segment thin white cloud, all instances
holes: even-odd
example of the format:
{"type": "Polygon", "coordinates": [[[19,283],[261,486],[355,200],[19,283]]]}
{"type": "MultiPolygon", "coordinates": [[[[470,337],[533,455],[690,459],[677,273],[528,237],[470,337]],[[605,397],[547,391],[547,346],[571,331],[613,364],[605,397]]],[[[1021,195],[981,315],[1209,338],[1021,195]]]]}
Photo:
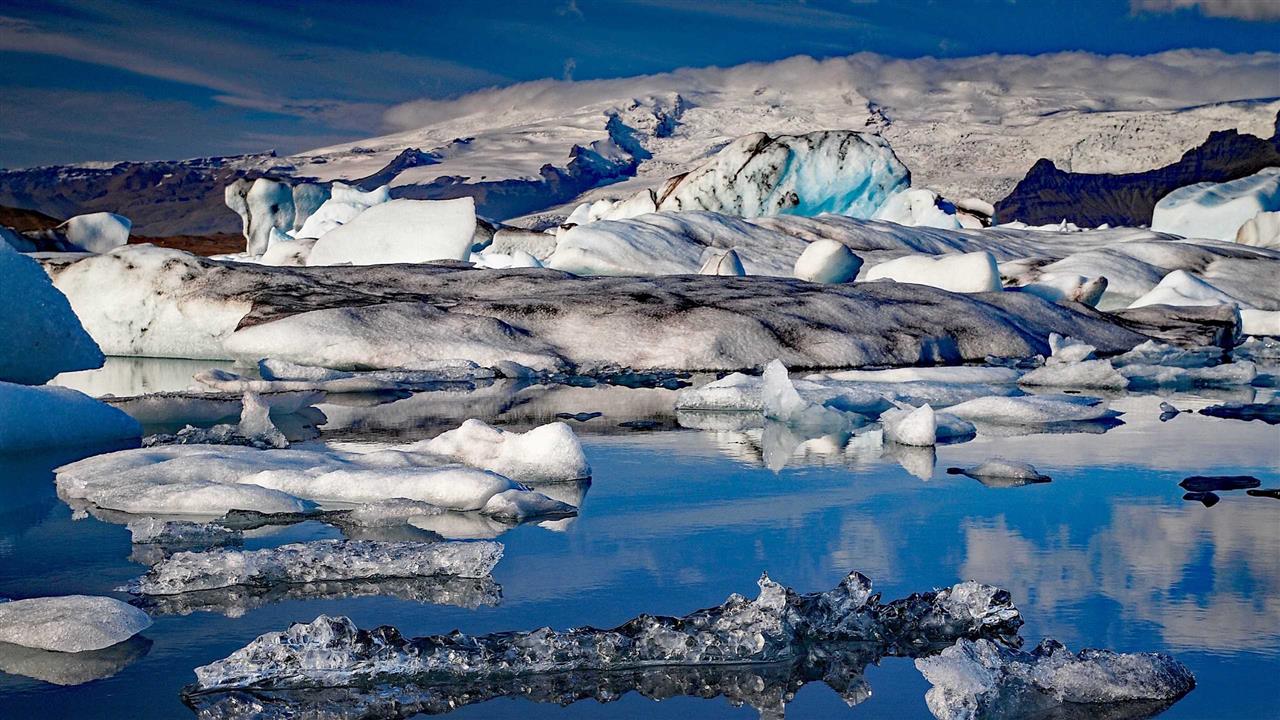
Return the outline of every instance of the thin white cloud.
{"type": "Polygon", "coordinates": [[[1166,13],[1193,8],[1198,9],[1201,14],[1211,17],[1231,18],[1248,21],[1280,21],[1280,0],[1130,0],[1131,11],[1135,13],[1147,12],[1158,13],[1166,13]]]}

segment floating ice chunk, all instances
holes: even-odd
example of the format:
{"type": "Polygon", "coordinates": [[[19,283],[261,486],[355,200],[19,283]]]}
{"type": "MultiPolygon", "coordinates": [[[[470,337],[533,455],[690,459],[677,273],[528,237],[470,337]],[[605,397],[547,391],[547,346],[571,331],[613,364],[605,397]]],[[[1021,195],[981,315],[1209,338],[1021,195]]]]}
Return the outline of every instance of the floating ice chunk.
{"type": "Polygon", "coordinates": [[[1248,361],[1239,361],[1210,367],[1192,368],[1151,365],[1129,364],[1120,368],[1119,373],[1125,377],[1131,386],[1152,386],[1169,387],[1174,386],[1197,387],[1231,387],[1251,384],[1258,376],[1257,365],[1248,361]]]}
{"type": "Polygon", "coordinates": [[[429,543],[320,540],[252,551],[225,549],[178,553],[160,562],[126,588],[130,593],[150,595],[167,595],[241,585],[258,586],[383,578],[409,578],[442,575],[476,578],[488,576],[503,554],[503,545],[490,541],[456,541],[429,543]]]}
{"type": "Polygon", "coordinates": [[[762,409],[766,418],[795,426],[822,427],[826,428],[854,426],[861,423],[861,418],[844,411],[802,397],[791,380],[786,367],[776,359],[766,365],[762,374],[761,397],[762,409]]]}
{"type": "Polygon", "coordinates": [[[1014,397],[992,396],[973,399],[948,408],[949,413],[965,420],[998,424],[1048,424],[1052,423],[1108,420],[1116,417],[1119,413],[1109,410],[1101,398],[1078,395],[1029,395],[1014,397]]]}
{"type": "Polygon", "coordinates": [[[54,386],[32,387],[0,381],[0,453],[26,451],[43,448],[76,445],[95,445],[136,441],[143,432],[138,422],[120,410],[73,389],[54,386]]]}
{"type": "Polygon", "coordinates": [[[934,410],[927,404],[917,408],[899,408],[885,411],[879,419],[883,423],[885,439],[903,445],[925,447],[935,445],[937,440],[937,423],[934,410]]]}
{"type": "Polygon", "coordinates": [[[1129,307],[1134,308],[1157,304],[1178,306],[1239,305],[1237,300],[1206,281],[1184,270],[1175,270],[1167,275],[1149,292],[1131,303],[1129,307]]]}
{"type": "Polygon", "coordinates": [[[1130,351],[1111,358],[1113,366],[1120,368],[1129,365],[1154,365],[1170,367],[1197,368],[1208,367],[1220,363],[1223,358],[1223,349],[1215,346],[1207,347],[1186,348],[1151,340],[1135,347],[1130,351]]]}
{"type": "Polygon", "coordinates": [[[396,448],[363,453],[332,450],[260,450],[239,446],[170,445],[99,455],[57,469],[57,486],[62,497],[87,500],[100,507],[138,514],[194,514],[221,515],[235,508],[265,512],[305,512],[315,509],[315,502],[359,503],[398,498],[428,502],[444,508],[465,511],[481,510],[494,494],[522,487],[509,478],[487,470],[451,464],[462,461],[497,467],[541,481],[569,481],[589,474],[581,449],[568,427],[558,423],[521,434],[500,432],[475,421],[449,437],[396,448]]]}
{"type": "Polygon", "coordinates": [[[1129,386],[1129,381],[1126,376],[1113,367],[1111,361],[1103,359],[1096,359],[1067,364],[1059,363],[1049,364],[1026,373],[1018,381],[1020,385],[1051,387],[1071,387],[1121,390],[1129,386]]]}
{"type": "Polygon", "coordinates": [[[1269,336],[1273,337],[1280,336],[1280,311],[1242,308],[1240,312],[1241,324],[1241,334],[1255,336],[1269,336]]]}
{"type": "Polygon", "coordinates": [[[546,628],[473,637],[457,633],[409,640],[388,626],[371,631],[359,630],[348,618],[321,616],[311,623],[296,623],[286,631],[267,633],[224,659],[196,669],[197,683],[187,690],[205,693],[251,687],[293,688],[346,686],[382,682],[413,684],[413,677],[431,676],[439,684],[485,681],[492,677],[522,677],[544,673],[630,670],[647,666],[765,663],[794,660],[831,643],[866,642],[883,654],[916,654],[924,647],[962,637],[1002,637],[1015,631],[1022,623],[1006,592],[971,582],[882,604],[866,578],[853,572],[836,588],[826,592],[800,595],[764,577],[755,601],[734,594],[722,605],[694,612],[682,618],[642,615],[614,629],[580,628],[561,632],[546,628]]]}
{"type": "Polygon", "coordinates": [[[796,261],[793,274],[797,279],[820,283],[840,283],[851,282],[856,278],[863,263],[861,259],[846,246],[834,240],[826,239],[818,239],[809,244],[796,261]]]}
{"type": "Polygon", "coordinates": [[[721,253],[710,253],[704,263],[698,270],[698,274],[703,275],[738,276],[745,276],[746,272],[736,251],[731,248],[721,253]]]}
{"type": "Polygon", "coordinates": [[[476,224],[474,200],[468,196],[451,200],[438,201],[397,199],[370,207],[345,224],[320,236],[307,259],[308,266],[344,264],[365,265],[395,263],[418,263],[436,260],[465,260],[469,257],[476,224]]]}
{"type": "Polygon", "coordinates": [[[1235,242],[1246,245],[1275,249],[1280,249],[1280,212],[1264,212],[1258,213],[1240,226],[1236,234],[1235,242]]]}
{"type": "Polygon", "coordinates": [[[0,641],[33,648],[69,653],[103,649],[128,639],[151,625],[151,620],[144,612],[113,598],[81,595],[55,596],[0,603],[0,641]]]}
{"type": "Polygon", "coordinates": [[[16,251],[8,243],[0,243],[0,302],[8,309],[0,323],[4,341],[0,343],[0,381],[37,385],[42,384],[62,372],[97,368],[102,366],[104,357],[98,346],[84,329],[65,296],[56,288],[38,263],[16,251]]]}
{"type": "Polygon", "coordinates": [[[955,467],[947,469],[949,474],[962,474],[977,480],[988,486],[997,487],[1014,487],[1029,484],[1050,482],[1051,478],[1038,472],[1035,467],[1028,463],[1000,458],[993,458],[978,465],[964,468],[955,467]]]}
{"type": "Polygon", "coordinates": [[[898,282],[927,285],[958,293],[970,293],[998,291],[1002,289],[999,271],[994,257],[991,253],[984,251],[960,254],[926,255],[908,255],[872,266],[861,279],[868,281],[886,279],[898,282]]]}
{"type": "Polygon", "coordinates": [[[916,659],[915,664],[933,686],[925,695],[929,710],[940,720],[1006,719],[1035,716],[1066,715],[1072,705],[1081,716],[1150,717],[1182,697],[1196,686],[1191,671],[1166,653],[1117,653],[1105,650],[1086,649],[1075,655],[1055,640],[1046,640],[1029,653],[1011,649],[984,639],[962,639],[936,656],[916,659]],[[1132,715],[1119,714],[1126,702],[1138,705],[1132,715]]]}
{"type": "Polygon", "coordinates": [[[339,369],[391,369],[425,367],[443,358],[464,358],[489,367],[507,359],[540,370],[561,370],[565,362],[545,343],[529,337],[497,318],[446,312],[424,303],[390,303],[375,306],[316,310],[237,330],[222,345],[228,353],[248,360],[269,357],[297,364],[339,369]]]}
{"type": "Polygon", "coordinates": [[[1266,168],[1252,175],[1221,183],[1206,182],[1180,187],[1158,201],[1153,210],[1151,225],[1153,231],[1170,233],[1189,238],[1202,238],[1233,241],[1242,225],[1260,212],[1280,210],[1280,168],[1266,168]]]}
{"type": "Polygon", "coordinates": [[[1051,353],[1045,364],[1068,365],[1094,359],[1096,350],[1094,346],[1081,342],[1069,337],[1065,337],[1057,333],[1050,333],[1048,341],[1051,353]]]}
{"type": "Polygon", "coordinates": [[[292,187],[292,191],[294,207],[294,215],[292,227],[289,233],[291,237],[299,237],[298,233],[310,217],[332,197],[332,190],[330,186],[316,183],[304,182],[295,182],[292,187]]]}
{"type": "Polygon", "coordinates": [[[591,472],[580,442],[571,428],[563,422],[555,422],[539,426],[524,433],[506,431],[471,418],[457,428],[411,446],[411,450],[429,453],[474,467],[485,469],[521,482],[563,482],[590,478],[591,472]]]}
{"type": "Polygon", "coordinates": [[[188,425],[173,435],[154,435],[145,439],[143,445],[147,447],[172,444],[212,444],[245,445],[261,449],[289,447],[289,441],[270,419],[271,406],[255,392],[245,392],[242,399],[240,421],[235,425],[222,424],[209,428],[201,428],[188,425]]]}
{"type": "Polygon", "coordinates": [[[849,370],[807,375],[805,380],[818,382],[825,381],[887,383],[932,382],[951,384],[1003,384],[1016,382],[1022,373],[1016,369],[1000,367],[944,366],[940,367],[915,367],[893,368],[881,370],[849,370]]]}
{"type": "Polygon", "coordinates": [[[114,248],[127,244],[131,228],[131,222],[128,218],[108,212],[100,212],[74,216],[58,226],[57,230],[61,231],[70,243],[87,252],[98,253],[107,252],[114,248]]]}
{"type": "Polygon", "coordinates": [[[886,221],[908,226],[920,226],[947,229],[958,229],[962,226],[953,205],[941,200],[936,192],[926,189],[914,188],[899,191],[888,198],[872,216],[873,219],[886,221]]]}
{"type": "Polygon", "coordinates": [[[1081,303],[1091,307],[1096,307],[1107,289],[1108,281],[1106,277],[1086,277],[1082,275],[1050,273],[1044,273],[1035,281],[1016,288],[1020,291],[1031,293],[1052,302],[1067,300],[1081,303]]]}
{"type": "Polygon", "coordinates": [[[242,536],[241,531],[216,523],[201,523],[177,520],[168,520],[146,517],[131,521],[127,525],[134,544],[150,544],[196,546],[215,546],[239,541],[242,536]]]}

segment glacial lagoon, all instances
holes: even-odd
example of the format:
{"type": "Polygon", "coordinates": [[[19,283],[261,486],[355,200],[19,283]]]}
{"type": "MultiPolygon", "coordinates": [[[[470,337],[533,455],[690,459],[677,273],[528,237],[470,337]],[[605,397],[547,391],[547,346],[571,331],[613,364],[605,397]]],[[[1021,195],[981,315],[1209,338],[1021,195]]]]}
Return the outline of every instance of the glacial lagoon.
{"type": "MultiPolygon", "coordinates": [[[[579,517],[514,526],[495,521],[449,524],[445,536],[498,538],[507,549],[493,573],[498,596],[441,604],[401,583],[222,594],[154,617],[154,624],[135,639],[89,658],[0,646],[0,717],[190,717],[180,691],[194,681],[193,668],[220,660],[262,634],[323,615],[346,615],[363,628],[394,624],[405,636],[616,625],[642,613],[677,615],[720,604],[732,592],[754,597],[761,572],[801,593],[829,589],[853,569],[866,575],[886,600],[971,579],[1008,589],[1026,622],[1020,633],[1028,647],[1049,636],[1074,649],[1169,652],[1194,672],[1198,687],[1162,714],[1161,718],[1266,717],[1276,713],[1274,683],[1280,659],[1280,500],[1225,490],[1213,506],[1184,498],[1179,482],[1190,475],[1252,475],[1266,488],[1280,486],[1280,426],[1207,417],[1193,410],[1226,400],[1267,401],[1272,388],[1108,396],[1124,424],[1069,432],[981,432],[972,441],[929,448],[884,447],[875,425],[817,438],[731,413],[692,416],[673,412],[676,391],[659,388],[521,386],[498,380],[478,387],[389,397],[332,396],[294,430],[311,437],[293,447],[324,441],[365,448],[431,437],[472,416],[516,431],[554,420],[557,413],[602,413],[586,421],[568,420],[581,439],[594,475],[581,494],[579,517]],[[995,456],[1029,462],[1052,481],[1020,486],[990,486],[946,469],[976,465],[995,456]],[[1160,402],[1167,400],[1185,412],[1161,422],[1160,402]]],[[[0,513],[0,596],[11,598],[82,593],[131,598],[114,590],[144,572],[125,526],[74,511],[55,494],[52,469],[94,450],[66,449],[0,459],[4,511],[0,513]]],[[[463,718],[752,718],[771,714],[727,701],[717,683],[742,683],[741,675],[710,673],[701,679],[697,697],[670,691],[625,692],[605,704],[588,698],[565,706],[508,697],[465,705],[449,716],[463,718]]],[[[923,695],[930,686],[908,659],[889,657],[865,666],[860,680],[871,692],[853,707],[822,680],[783,684],[786,718],[929,718],[923,695]]],[[[180,389],[194,368],[156,360],[113,361],[96,375],[59,380],[103,395],[180,389]]],[[[246,531],[245,550],[343,535],[334,525],[309,522],[246,531]]]]}

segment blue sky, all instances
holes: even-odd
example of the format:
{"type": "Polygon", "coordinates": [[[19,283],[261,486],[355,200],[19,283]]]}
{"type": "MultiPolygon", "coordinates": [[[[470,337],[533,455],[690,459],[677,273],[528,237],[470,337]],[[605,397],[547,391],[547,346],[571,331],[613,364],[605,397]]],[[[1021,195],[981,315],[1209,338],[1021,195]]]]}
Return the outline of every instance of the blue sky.
{"type": "Polygon", "coordinates": [[[682,67],[774,60],[798,54],[826,57],[868,51],[900,57],[1049,52],[1064,50],[1134,54],[1189,47],[1214,48],[1229,52],[1280,51],[1280,0],[666,0],[560,0],[349,3],[311,2],[75,2],[7,0],[0,7],[0,167],[96,160],[177,158],[276,149],[287,152],[383,133],[387,108],[414,99],[452,97],[476,89],[547,77],[593,79],[657,72],[682,67]]]}

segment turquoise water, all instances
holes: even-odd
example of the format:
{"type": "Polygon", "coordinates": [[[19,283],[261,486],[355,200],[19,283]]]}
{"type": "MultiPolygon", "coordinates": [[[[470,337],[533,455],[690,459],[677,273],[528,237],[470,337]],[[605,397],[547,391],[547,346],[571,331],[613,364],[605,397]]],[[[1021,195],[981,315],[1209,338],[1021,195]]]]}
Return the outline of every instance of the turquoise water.
{"type": "MultiPolygon", "coordinates": [[[[1127,423],[1102,434],[991,436],[906,456],[883,455],[873,436],[811,439],[794,448],[769,429],[712,432],[677,428],[667,391],[556,389],[512,396],[481,388],[474,397],[459,393],[420,395],[390,406],[327,407],[326,436],[355,442],[429,435],[470,405],[497,421],[523,428],[555,411],[603,410],[606,415],[578,427],[595,474],[578,519],[549,526],[525,525],[499,535],[507,553],[493,574],[504,595],[500,605],[469,610],[383,597],[285,600],[230,617],[210,612],[157,618],[111,676],[68,687],[0,672],[0,717],[185,717],[178,691],[193,680],[192,668],[226,656],[260,634],[323,614],[347,614],[362,626],[396,624],[407,635],[618,624],[640,613],[677,614],[720,603],[733,591],[752,596],[761,571],[801,592],[828,589],[850,570],[862,571],[888,599],[970,578],[1008,588],[1027,622],[1021,634],[1030,644],[1054,636],[1074,650],[1087,646],[1172,652],[1196,673],[1198,687],[1161,718],[1276,717],[1275,678],[1280,671],[1280,501],[1228,491],[1214,508],[1183,500],[1178,481],[1191,474],[1253,474],[1267,487],[1280,487],[1280,427],[1184,414],[1160,424],[1156,397],[1117,397],[1127,423]],[[1054,479],[1049,484],[995,489],[944,470],[995,456],[1026,460],[1054,479]],[[616,423],[637,418],[658,419],[663,430],[631,433],[616,423]]],[[[105,594],[145,569],[133,562],[127,529],[89,517],[77,521],[53,491],[51,468],[85,451],[0,459],[0,596],[15,598],[72,593],[105,594]]],[[[907,659],[887,659],[864,672],[873,695],[853,709],[821,681],[803,686],[787,707],[787,718],[927,718],[926,683],[907,659]]],[[[467,718],[754,718],[758,711],[716,699],[677,697],[658,702],[631,693],[614,702],[582,701],[566,707],[507,698],[462,708],[452,716],[467,718]]],[[[308,523],[251,538],[247,548],[338,535],[330,526],[308,523]]],[[[0,647],[0,667],[12,668],[14,648],[0,647]]],[[[1209,400],[1183,396],[1175,404],[1195,407],[1209,400]]]]}

